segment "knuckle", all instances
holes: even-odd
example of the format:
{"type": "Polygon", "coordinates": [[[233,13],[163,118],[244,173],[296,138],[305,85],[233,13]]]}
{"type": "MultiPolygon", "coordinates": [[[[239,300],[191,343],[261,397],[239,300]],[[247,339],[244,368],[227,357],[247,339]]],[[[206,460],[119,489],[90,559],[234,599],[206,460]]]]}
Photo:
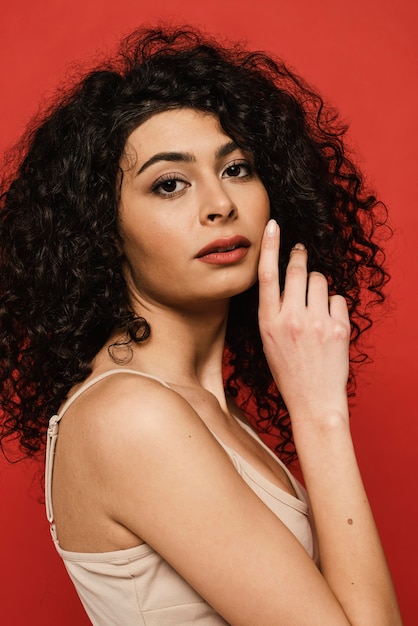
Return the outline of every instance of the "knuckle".
{"type": "Polygon", "coordinates": [[[350,335],[350,328],[348,324],[345,324],[341,322],[335,322],[333,328],[333,337],[337,340],[346,341],[349,339],[350,335]]]}
{"type": "Polygon", "coordinates": [[[297,316],[292,316],[287,319],[286,324],[287,329],[290,335],[294,339],[299,339],[304,331],[304,326],[301,319],[297,316]]]}
{"type": "Polygon", "coordinates": [[[288,265],[286,272],[286,276],[289,277],[296,277],[305,276],[306,274],[306,268],[302,265],[298,263],[293,263],[288,265]]]}
{"type": "Polygon", "coordinates": [[[258,278],[259,282],[265,284],[269,284],[275,281],[277,281],[277,273],[274,271],[266,269],[260,268],[258,278]]]}
{"type": "Polygon", "coordinates": [[[326,326],[324,321],[320,319],[314,319],[312,322],[311,330],[316,336],[321,337],[325,335],[326,333],[326,326]]]}
{"type": "Polygon", "coordinates": [[[264,249],[271,250],[276,250],[278,245],[277,242],[276,238],[267,237],[263,239],[262,246],[264,249]]]}

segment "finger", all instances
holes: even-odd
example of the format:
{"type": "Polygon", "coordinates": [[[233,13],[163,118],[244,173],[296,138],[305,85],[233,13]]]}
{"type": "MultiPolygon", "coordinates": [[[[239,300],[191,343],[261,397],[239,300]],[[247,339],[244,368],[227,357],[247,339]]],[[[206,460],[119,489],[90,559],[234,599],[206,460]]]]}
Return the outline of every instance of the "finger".
{"type": "Polygon", "coordinates": [[[301,244],[296,244],[290,254],[289,262],[286,270],[286,274],[283,297],[283,306],[294,308],[306,308],[307,280],[308,280],[307,265],[307,255],[305,247],[301,244]]]}
{"type": "Polygon", "coordinates": [[[318,272],[314,271],[309,274],[308,279],[307,306],[314,312],[320,314],[329,313],[329,295],[328,282],[325,276],[318,272]]]}
{"type": "Polygon", "coordinates": [[[280,308],[280,288],[278,262],[279,258],[280,238],[280,230],[278,225],[274,220],[270,220],[265,229],[262,239],[258,269],[259,291],[259,315],[267,319],[276,315],[280,308]]]}
{"type": "Polygon", "coordinates": [[[343,323],[349,325],[349,316],[347,303],[344,297],[340,295],[334,295],[329,297],[329,308],[330,314],[334,319],[339,320],[343,323]]]}

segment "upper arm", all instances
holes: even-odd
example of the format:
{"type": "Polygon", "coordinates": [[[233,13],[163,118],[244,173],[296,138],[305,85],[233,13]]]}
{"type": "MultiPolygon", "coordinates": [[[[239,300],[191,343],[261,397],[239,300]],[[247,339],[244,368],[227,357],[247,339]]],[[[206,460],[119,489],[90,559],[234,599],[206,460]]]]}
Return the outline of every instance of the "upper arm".
{"type": "Polygon", "coordinates": [[[153,547],[203,597],[231,624],[242,625],[264,624],[332,625],[349,624],[343,612],[322,576],[305,550],[291,532],[259,499],[237,473],[226,453],[187,402],[172,390],[163,388],[153,381],[144,381],[134,386],[127,381],[118,387],[118,403],[104,395],[95,446],[98,478],[107,495],[108,514],[153,547]]]}

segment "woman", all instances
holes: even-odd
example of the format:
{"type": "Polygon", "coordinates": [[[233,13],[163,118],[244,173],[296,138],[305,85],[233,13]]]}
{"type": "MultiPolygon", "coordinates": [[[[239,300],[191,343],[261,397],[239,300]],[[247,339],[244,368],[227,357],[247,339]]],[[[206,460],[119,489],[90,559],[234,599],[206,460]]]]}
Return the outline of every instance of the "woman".
{"type": "Polygon", "coordinates": [[[363,190],[359,173],[344,154],[341,130],[316,94],[284,67],[265,55],[215,43],[191,30],[141,30],[125,40],[119,56],[87,75],[58,102],[28,136],[26,155],[4,186],[1,228],[3,438],[18,435],[27,454],[42,452],[47,426],[46,501],[53,539],[93,624],[221,624],[398,625],[401,621],[389,573],[358,470],[348,426],[347,389],[350,346],[371,323],[367,306],[381,299],[386,276],[376,233],[380,204],[363,190]],[[244,415],[249,414],[261,429],[278,432],[280,461],[261,442],[244,415]],[[294,458],[296,448],[309,495],[284,466],[294,458]]]}

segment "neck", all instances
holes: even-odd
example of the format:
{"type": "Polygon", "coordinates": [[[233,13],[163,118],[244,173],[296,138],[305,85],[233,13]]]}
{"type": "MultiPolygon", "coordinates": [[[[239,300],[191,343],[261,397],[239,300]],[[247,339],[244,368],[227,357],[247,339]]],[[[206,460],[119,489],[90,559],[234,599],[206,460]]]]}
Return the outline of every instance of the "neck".
{"type": "MultiPolygon", "coordinates": [[[[228,301],[215,304],[211,303],[210,308],[206,305],[206,310],[181,312],[154,306],[143,307],[136,312],[146,319],[150,326],[151,332],[150,337],[142,343],[133,345],[133,354],[129,366],[160,377],[168,383],[182,387],[203,388],[217,397],[221,405],[226,404],[222,373],[222,364],[228,308],[228,301]]],[[[119,336],[112,337],[112,342],[123,337],[119,336]]]]}

